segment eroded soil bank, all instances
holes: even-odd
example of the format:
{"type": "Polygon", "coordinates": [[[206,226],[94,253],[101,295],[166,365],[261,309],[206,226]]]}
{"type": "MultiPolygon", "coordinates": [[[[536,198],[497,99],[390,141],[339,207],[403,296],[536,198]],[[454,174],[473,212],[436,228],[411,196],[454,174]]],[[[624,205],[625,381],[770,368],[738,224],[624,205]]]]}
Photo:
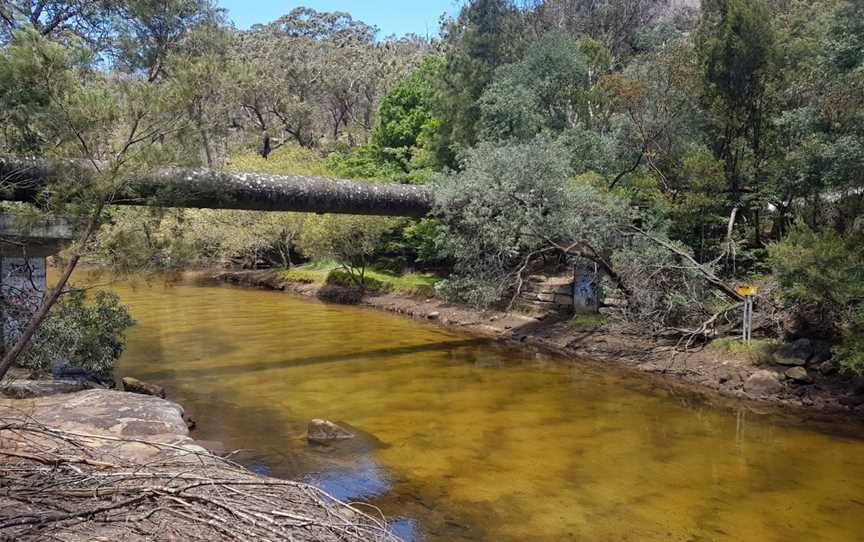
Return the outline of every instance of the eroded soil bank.
{"type": "Polygon", "coordinates": [[[337,286],[300,283],[283,280],[276,271],[222,271],[209,274],[213,279],[242,286],[270,289],[335,302],[347,302],[437,323],[442,326],[473,335],[527,345],[570,357],[600,362],[612,370],[638,371],[667,385],[683,388],[711,399],[730,398],[748,403],[755,411],[773,407],[778,412],[808,416],[837,415],[864,418],[864,379],[822,373],[817,366],[823,361],[815,357],[794,366],[754,361],[754,357],[708,348],[682,350],[673,343],[666,343],[637,336],[614,333],[599,328],[579,329],[560,319],[532,317],[520,314],[491,311],[482,312],[466,306],[447,303],[433,298],[417,298],[403,295],[373,293],[359,299],[355,293],[337,286]]]}

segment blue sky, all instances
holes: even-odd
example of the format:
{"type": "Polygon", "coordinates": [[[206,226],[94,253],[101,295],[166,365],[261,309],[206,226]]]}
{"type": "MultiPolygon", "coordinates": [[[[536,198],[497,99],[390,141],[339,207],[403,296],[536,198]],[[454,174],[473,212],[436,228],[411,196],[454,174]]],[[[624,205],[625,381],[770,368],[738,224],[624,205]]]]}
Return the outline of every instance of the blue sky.
{"type": "Polygon", "coordinates": [[[350,13],[354,18],[378,27],[380,31],[378,37],[382,38],[392,34],[401,36],[412,32],[422,36],[434,36],[438,34],[438,23],[441,13],[455,14],[462,2],[457,0],[308,0],[299,2],[283,0],[217,0],[220,6],[227,9],[229,18],[240,28],[246,28],[257,23],[267,23],[299,6],[306,6],[321,11],[344,11],[350,13]]]}

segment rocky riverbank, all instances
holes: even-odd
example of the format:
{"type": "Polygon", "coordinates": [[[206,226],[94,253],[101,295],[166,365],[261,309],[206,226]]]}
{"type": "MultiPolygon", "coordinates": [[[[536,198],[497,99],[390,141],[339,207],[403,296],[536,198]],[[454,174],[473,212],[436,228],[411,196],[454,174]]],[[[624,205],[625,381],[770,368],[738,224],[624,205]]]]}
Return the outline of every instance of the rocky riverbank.
{"type": "Polygon", "coordinates": [[[20,398],[0,398],[0,539],[21,541],[170,540],[378,541],[398,542],[382,520],[343,503],[307,484],[258,476],[233,463],[211,454],[190,437],[182,406],[159,397],[104,389],[92,389],[65,393],[61,383],[20,382],[2,390],[20,398]]]}
{"type": "Polygon", "coordinates": [[[461,332],[516,344],[527,345],[568,357],[598,362],[610,368],[641,372],[667,386],[678,386],[710,398],[724,397],[742,401],[758,409],[773,405],[783,412],[838,414],[864,419],[864,379],[853,379],[840,375],[826,358],[826,353],[819,345],[803,341],[787,346],[765,359],[742,353],[735,353],[711,347],[682,351],[675,344],[611,332],[600,327],[574,327],[569,321],[559,318],[490,311],[483,312],[464,306],[446,303],[436,299],[373,293],[359,299],[357,295],[340,287],[285,281],[275,271],[221,271],[210,275],[216,280],[243,286],[271,289],[328,301],[349,302],[438,324],[461,332]]]}

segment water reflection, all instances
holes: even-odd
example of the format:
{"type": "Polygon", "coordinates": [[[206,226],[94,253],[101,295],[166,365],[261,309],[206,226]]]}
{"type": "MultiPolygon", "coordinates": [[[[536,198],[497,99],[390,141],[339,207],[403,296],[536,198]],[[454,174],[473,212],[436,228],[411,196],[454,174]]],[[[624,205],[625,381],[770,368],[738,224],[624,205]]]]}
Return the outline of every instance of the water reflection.
{"type": "Polygon", "coordinates": [[[392,487],[383,468],[376,462],[367,456],[349,464],[332,466],[324,473],[310,473],[304,477],[304,481],[313,484],[338,499],[346,501],[371,500],[385,495],[392,487]]]}
{"type": "Polygon", "coordinates": [[[864,478],[864,445],[861,440],[799,428],[761,416],[712,407],[642,380],[459,336],[425,324],[358,308],[334,306],[274,293],[181,282],[170,287],[116,288],[140,324],[131,332],[120,372],[164,384],[171,397],[185,405],[198,422],[197,438],[223,442],[226,449],[253,449],[239,458],[262,473],[311,480],[341,497],[369,499],[383,510],[406,538],[428,541],[708,541],[831,541],[864,540],[864,499],[857,481],[864,478]],[[351,423],[364,437],[345,449],[309,447],[304,437],[307,422],[316,417],[351,423]]]}

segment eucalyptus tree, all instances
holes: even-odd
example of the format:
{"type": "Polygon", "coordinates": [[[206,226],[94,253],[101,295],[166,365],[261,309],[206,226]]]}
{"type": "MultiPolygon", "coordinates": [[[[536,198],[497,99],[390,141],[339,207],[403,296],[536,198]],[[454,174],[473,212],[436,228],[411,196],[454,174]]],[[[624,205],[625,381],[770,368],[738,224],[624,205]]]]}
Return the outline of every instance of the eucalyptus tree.
{"type": "Polygon", "coordinates": [[[237,35],[231,54],[233,68],[237,74],[239,125],[260,137],[260,153],[265,157],[289,140],[303,147],[317,147],[326,139],[333,141],[347,133],[350,145],[365,141],[374,124],[375,111],[388,84],[418,63],[424,51],[423,44],[376,40],[376,28],[355,20],[345,12],[318,12],[308,8],[298,8],[267,25],[257,25],[237,35]]]}
{"type": "Polygon", "coordinates": [[[0,362],[0,377],[19,358],[49,316],[52,308],[67,291],[66,286],[79,261],[90,248],[97,232],[109,216],[107,208],[134,174],[145,172],[157,164],[183,162],[189,154],[184,134],[189,120],[176,88],[166,82],[165,60],[180,43],[182,37],[196,26],[209,8],[209,2],[139,2],[140,11],[132,11],[148,20],[124,23],[122,34],[129,43],[139,39],[141,46],[133,56],[118,56],[118,63],[106,66],[99,50],[79,40],[53,41],[30,26],[12,32],[12,39],[0,51],[0,113],[4,118],[3,146],[6,151],[26,151],[43,156],[80,159],[81,168],[69,168],[65,180],[51,185],[39,198],[38,207],[28,210],[42,215],[71,218],[78,238],[68,250],[60,277],[0,362]],[[197,15],[187,10],[193,3],[204,11],[197,15]],[[160,26],[153,23],[157,19],[164,21],[160,26]]]}
{"type": "Polygon", "coordinates": [[[179,48],[188,34],[197,28],[207,25],[212,28],[220,22],[221,15],[214,5],[213,0],[125,0],[121,6],[120,14],[113,19],[113,58],[116,68],[131,73],[143,75],[150,82],[167,77],[165,66],[167,57],[179,48]]]}
{"type": "Polygon", "coordinates": [[[589,61],[577,41],[560,34],[550,33],[531,45],[519,62],[500,67],[496,70],[493,81],[484,92],[479,101],[481,112],[479,130],[481,139],[490,140],[515,138],[524,140],[532,138],[544,129],[557,132],[585,124],[587,120],[584,108],[584,97],[589,87],[589,61]]]}
{"type": "Polygon", "coordinates": [[[755,245],[761,244],[760,207],[758,192],[770,147],[771,117],[777,106],[775,86],[779,72],[779,53],[776,47],[776,38],[768,5],[764,0],[712,0],[703,3],[703,14],[696,40],[696,49],[702,69],[704,106],[711,113],[713,121],[713,147],[716,156],[724,162],[727,185],[732,205],[748,212],[752,219],[755,245]]]}
{"type": "Polygon", "coordinates": [[[74,36],[84,39],[95,45],[101,43],[110,33],[111,20],[110,16],[120,5],[120,1],[106,0],[4,0],[0,5],[0,44],[10,40],[12,31],[28,25],[44,36],[54,38],[68,38],[74,36]]]}
{"type": "Polygon", "coordinates": [[[532,0],[529,4],[531,8],[531,15],[539,33],[555,31],[575,36],[588,36],[602,43],[619,59],[631,55],[638,49],[642,31],[664,18],[668,18],[676,12],[670,0],[532,0]]]}

